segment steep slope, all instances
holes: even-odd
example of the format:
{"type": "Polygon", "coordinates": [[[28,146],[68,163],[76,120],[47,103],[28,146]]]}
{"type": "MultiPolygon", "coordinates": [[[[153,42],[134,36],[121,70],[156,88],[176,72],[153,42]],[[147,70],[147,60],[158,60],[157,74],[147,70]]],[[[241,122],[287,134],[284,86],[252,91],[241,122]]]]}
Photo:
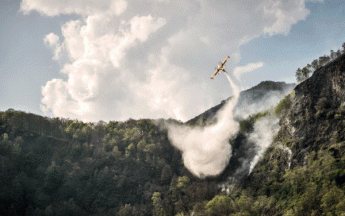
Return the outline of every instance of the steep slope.
{"type": "MultiPolygon", "coordinates": [[[[247,196],[253,203],[260,200],[262,205],[261,214],[270,215],[343,215],[345,211],[345,120],[345,84],[345,54],[330,63],[315,71],[312,77],[296,86],[293,92],[282,100],[275,109],[276,114],[281,117],[280,122],[280,129],[272,144],[250,175],[240,184],[238,192],[247,196]]],[[[248,212],[253,211],[252,207],[248,212]]]]}
{"type": "Polygon", "coordinates": [[[310,78],[296,86],[294,93],[294,97],[289,98],[291,107],[288,107],[281,113],[283,116],[281,120],[281,129],[277,138],[279,140],[284,140],[289,142],[289,146],[293,148],[294,152],[293,157],[293,165],[302,164],[306,153],[319,150],[322,146],[326,148],[335,143],[340,142],[345,140],[344,133],[344,125],[343,123],[345,111],[345,56],[343,55],[338,59],[319,69],[310,78]]]}

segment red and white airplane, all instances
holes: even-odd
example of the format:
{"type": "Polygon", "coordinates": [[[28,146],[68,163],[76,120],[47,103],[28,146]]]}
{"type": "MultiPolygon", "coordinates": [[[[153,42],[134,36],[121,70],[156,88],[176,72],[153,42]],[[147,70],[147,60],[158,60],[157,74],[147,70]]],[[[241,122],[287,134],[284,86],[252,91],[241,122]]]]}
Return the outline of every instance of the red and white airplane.
{"type": "Polygon", "coordinates": [[[218,72],[219,74],[223,71],[226,72],[225,69],[225,65],[226,61],[231,57],[227,56],[223,62],[219,64],[217,69],[216,70],[216,71],[211,77],[212,80],[216,74],[217,76],[218,72]]]}

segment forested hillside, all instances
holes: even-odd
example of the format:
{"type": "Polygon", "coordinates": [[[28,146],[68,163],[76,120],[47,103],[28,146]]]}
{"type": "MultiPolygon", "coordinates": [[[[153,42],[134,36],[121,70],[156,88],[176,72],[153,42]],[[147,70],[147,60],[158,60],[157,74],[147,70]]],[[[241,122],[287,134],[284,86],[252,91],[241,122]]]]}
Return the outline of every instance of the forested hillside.
{"type": "Polygon", "coordinates": [[[9,110],[0,113],[0,131],[1,135],[0,150],[1,175],[0,182],[2,189],[0,193],[0,215],[150,215],[162,211],[169,215],[173,215],[179,212],[186,212],[199,202],[212,199],[219,190],[214,183],[194,178],[183,166],[180,153],[172,147],[167,139],[166,131],[162,130],[157,126],[166,120],[153,121],[148,119],[138,120],[129,120],[125,122],[100,122],[96,124],[57,118],[52,119],[13,110],[9,110]]]}
{"type": "MultiPolygon", "coordinates": [[[[241,130],[228,141],[232,148],[232,156],[228,166],[222,174],[216,177],[196,178],[185,168],[179,151],[173,147],[168,139],[166,123],[184,124],[173,120],[152,120],[148,119],[91,123],[86,123],[74,120],[43,117],[10,109],[0,113],[0,186],[0,215],[176,215],[345,215],[345,207],[345,56],[343,55],[315,71],[313,76],[301,83],[275,107],[252,115],[244,119],[238,118],[241,130]],[[260,150],[252,137],[257,127],[256,123],[264,120],[269,121],[279,118],[279,126],[267,150],[260,155],[260,150]],[[258,157],[256,167],[250,163],[258,157]]],[[[187,123],[195,127],[203,127],[207,119],[187,123]]]]}

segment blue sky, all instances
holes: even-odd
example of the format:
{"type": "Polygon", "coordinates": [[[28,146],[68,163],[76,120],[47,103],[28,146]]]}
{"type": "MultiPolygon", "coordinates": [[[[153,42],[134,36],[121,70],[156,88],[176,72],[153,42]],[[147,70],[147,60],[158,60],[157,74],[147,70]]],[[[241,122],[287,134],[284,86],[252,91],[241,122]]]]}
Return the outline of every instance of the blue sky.
{"type": "Polygon", "coordinates": [[[279,0],[218,2],[206,1],[146,1],[146,5],[140,1],[108,0],[98,5],[83,0],[73,1],[65,0],[53,3],[43,0],[0,1],[0,111],[12,108],[41,115],[54,116],[91,121],[106,120],[125,120],[129,118],[176,118],[182,120],[188,120],[233,94],[224,76],[216,76],[214,80],[208,79],[214,71],[214,67],[228,55],[232,56],[226,65],[229,72],[252,63],[257,66],[241,75],[238,81],[243,89],[249,88],[265,80],[294,82],[296,68],[304,66],[320,56],[341,48],[341,44],[345,41],[345,14],[343,1],[285,1],[279,0]]]}
{"type": "MultiPolygon", "coordinates": [[[[306,6],[311,11],[306,20],[302,20],[292,27],[291,31],[287,36],[281,35],[277,35],[269,38],[263,36],[241,47],[242,60],[247,59],[251,61],[262,61],[266,63],[266,66],[261,68],[262,73],[254,73],[250,75],[255,75],[252,79],[265,79],[280,80],[288,82],[295,82],[295,78],[294,73],[298,67],[302,67],[321,56],[330,54],[330,50],[335,50],[342,49],[341,46],[345,41],[345,25],[344,20],[345,16],[344,5],[343,1],[325,1],[322,3],[307,3],[306,6]]],[[[251,78],[248,73],[247,80],[251,78]]]]}

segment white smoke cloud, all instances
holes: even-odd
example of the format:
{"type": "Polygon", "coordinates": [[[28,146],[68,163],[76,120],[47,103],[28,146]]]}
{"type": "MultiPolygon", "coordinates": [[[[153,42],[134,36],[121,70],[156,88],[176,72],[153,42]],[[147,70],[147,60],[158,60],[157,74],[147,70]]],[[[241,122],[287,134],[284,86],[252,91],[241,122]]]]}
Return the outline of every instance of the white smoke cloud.
{"type": "Polygon", "coordinates": [[[257,152],[253,160],[251,161],[250,166],[249,173],[251,173],[253,169],[265,152],[272,142],[273,140],[273,136],[278,132],[279,128],[279,123],[278,125],[279,120],[276,116],[270,115],[262,118],[255,122],[254,127],[254,131],[250,134],[249,139],[251,141],[255,143],[257,150],[257,152]]]}
{"type": "MultiPolygon", "coordinates": [[[[141,1],[109,0],[99,1],[63,0],[59,1],[43,0],[22,0],[20,11],[26,14],[36,11],[46,16],[78,15],[77,19],[66,22],[62,27],[62,33],[57,41],[57,33],[50,33],[43,40],[53,51],[53,59],[60,61],[63,66],[61,72],[66,74],[66,79],[54,79],[48,82],[42,88],[42,110],[50,112],[55,116],[91,121],[106,120],[125,120],[129,118],[177,118],[183,121],[190,119],[211,106],[228,97],[228,93],[223,91],[224,87],[217,82],[212,82],[208,79],[217,63],[229,54],[232,58],[226,63],[229,73],[240,60],[240,46],[261,35],[287,34],[295,23],[306,18],[310,11],[305,8],[305,0],[292,1],[274,0],[239,0],[227,2],[198,0],[194,1],[141,1]]],[[[253,65],[258,67],[260,62],[253,65]]]]}
{"type": "Polygon", "coordinates": [[[239,94],[239,89],[233,82],[227,74],[226,74],[233,89],[234,93],[234,97],[230,100],[227,103],[217,114],[217,122],[216,124],[203,127],[195,127],[176,125],[168,125],[168,136],[173,145],[182,151],[182,156],[184,161],[184,165],[194,174],[199,177],[206,176],[215,176],[221,173],[228,164],[231,154],[231,147],[228,140],[239,131],[239,123],[233,119],[233,115],[232,112],[238,100],[239,94]]]}

